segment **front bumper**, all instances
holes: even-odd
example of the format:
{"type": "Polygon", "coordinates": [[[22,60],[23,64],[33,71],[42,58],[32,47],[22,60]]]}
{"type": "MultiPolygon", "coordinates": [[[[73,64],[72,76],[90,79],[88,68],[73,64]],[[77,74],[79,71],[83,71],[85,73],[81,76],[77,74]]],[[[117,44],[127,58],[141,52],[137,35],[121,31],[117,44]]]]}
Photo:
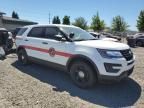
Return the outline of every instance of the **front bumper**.
{"type": "Polygon", "coordinates": [[[98,80],[101,81],[114,81],[118,82],[125,78],[126,78],[130,75],[132,74],[134,67],[134,66],[128,70],[123,72],[118,76],[114,76],[100,75],[98,76],[98,80]]]}
{"type": "Polygon", "coordinates": [[[93,61],[95,64],[97,68],[98,74],[98,76],[106,76],[117,77],[121,76],[121,74],[128,70],[130,70],[133,66],[134,68],[135,62],[135,57],[134,55],[132,59],[128,61],[124,58],[112,59],[102,58],[101,56],[99,57],[94,57],[93,60],[95,61],[93,61]]]}

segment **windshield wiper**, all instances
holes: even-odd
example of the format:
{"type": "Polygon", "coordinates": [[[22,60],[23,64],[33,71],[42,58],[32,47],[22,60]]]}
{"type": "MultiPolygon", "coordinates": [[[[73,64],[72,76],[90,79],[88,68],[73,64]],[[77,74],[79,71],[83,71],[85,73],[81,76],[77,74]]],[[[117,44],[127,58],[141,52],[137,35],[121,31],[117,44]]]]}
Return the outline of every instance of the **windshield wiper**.
{"type": "Polygon", "coordinates": [[[99,40],[95,38],[93,39],[87,39],[90,40],[99,40]]]}
{"type": "Polygon", "coordinates": [[[86,39],[78,39],[76,40],[72,40],[75,41],[86,41],[86,39]]]}
{"type": "Polygon", "coordinates": [[[75,41],[83,41],[94,40],[99,40],[95,38],[93,39],[82,39],[72,40],[75,41]]]}

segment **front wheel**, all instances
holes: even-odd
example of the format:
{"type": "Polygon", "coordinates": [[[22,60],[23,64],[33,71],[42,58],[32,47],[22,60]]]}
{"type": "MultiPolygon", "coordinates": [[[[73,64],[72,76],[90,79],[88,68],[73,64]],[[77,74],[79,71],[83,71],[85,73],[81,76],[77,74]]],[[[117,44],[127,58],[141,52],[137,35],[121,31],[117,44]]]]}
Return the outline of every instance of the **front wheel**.
{"type": "Polygon", "coordinates": [[[70,69],[70,75],[72,79],[77,86],[81,88],[87,88],[91,87],[95,84],[96,80],[96,75],[91,67],[88,63],[82,62],[76,62],[74,63],[73,63],[70,69]]]}

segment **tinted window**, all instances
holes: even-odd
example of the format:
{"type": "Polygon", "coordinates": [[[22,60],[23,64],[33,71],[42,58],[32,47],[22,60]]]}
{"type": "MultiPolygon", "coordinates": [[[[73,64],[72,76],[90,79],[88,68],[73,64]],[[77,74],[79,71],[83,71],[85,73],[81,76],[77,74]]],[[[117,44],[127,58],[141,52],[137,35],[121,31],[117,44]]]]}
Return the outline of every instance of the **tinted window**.
{"type": "Polygon", "coordinates": [[[34,28],[29,32],[28,37],[37,37],[38,38],[43,36],[43,27],[36,27],[34,28]]]}
{"type": "Polygon", "coordinates": [[[17,35],[21,28],[17,28],[12,32],[14,34],[12,35],[17,35]]]}
{"type": "Polygon", "coordinates": [[[62,35],[59,30],[58,28],[54,27],[47,27],[45,30],[45,38],[51,39],[58,40],[58,37],[55,35],[62,35]]]}
{"type": "Polygon", "coordinates": [[[140,38],[144,38],[144,36],[139,36],[141,37],[137,37],[140,38]]]}
{"type": "Polygon", "coordinates": [[[17,35],[21,36],[27,29],[28,28],[21,28],[17,34],[17,35]]]}

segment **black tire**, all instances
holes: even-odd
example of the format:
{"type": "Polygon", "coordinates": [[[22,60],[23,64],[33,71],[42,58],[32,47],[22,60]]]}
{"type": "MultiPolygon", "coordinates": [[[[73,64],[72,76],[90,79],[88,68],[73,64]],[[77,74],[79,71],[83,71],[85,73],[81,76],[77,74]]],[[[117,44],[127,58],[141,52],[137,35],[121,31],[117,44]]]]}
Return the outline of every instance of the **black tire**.
{"type": "Polygon", "coordinates": [[[73,81],[78,87],[83,88],[88,88],[93,87],[97,80],[96,73],[95,75],[94,71],[89,64],[81,61],[77,62],[75,62],[71,65],[70,70],[70,75],[73,81]]]}
{"type": "Polygon", "coordinates": [[[143,43],[141,41],[137,41],[136,44],[136,46],[142,47],[143,43]]]}
{"type": "Polygon", "coordinates": [[[6,46],[5,44],[4,48],[6,55],[11,53],[13,46],[13,40],[12,39],[8,39],[6,42],[6,46]]]}
{"type": "Polygon", "coordinates": [[[28,57],[26,51],[24,49],[20,49],[18,52],[18,61],[24,65],[25,65],[29,64],[28,57]]]}
{"type": "Polygon", "coordinates": [[[6,43],[7,49],[10,50],[12,49],[13,45],[13,40],[12,39],[8,39],[6,43]]]}

